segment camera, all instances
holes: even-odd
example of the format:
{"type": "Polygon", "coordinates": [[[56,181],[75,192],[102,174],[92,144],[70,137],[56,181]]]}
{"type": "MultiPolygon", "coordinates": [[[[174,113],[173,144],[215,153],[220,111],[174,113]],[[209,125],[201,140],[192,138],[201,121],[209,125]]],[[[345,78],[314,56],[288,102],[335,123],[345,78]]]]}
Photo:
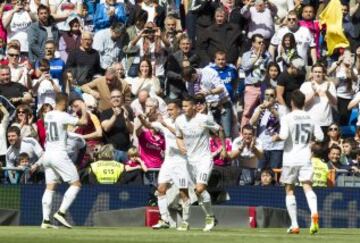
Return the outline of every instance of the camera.
{"type": "Polygon", "coordinates": [[[154,34],[155,32],[155,30],[151,28],[146,28],[144,32],[146,34],[154,34]]]}

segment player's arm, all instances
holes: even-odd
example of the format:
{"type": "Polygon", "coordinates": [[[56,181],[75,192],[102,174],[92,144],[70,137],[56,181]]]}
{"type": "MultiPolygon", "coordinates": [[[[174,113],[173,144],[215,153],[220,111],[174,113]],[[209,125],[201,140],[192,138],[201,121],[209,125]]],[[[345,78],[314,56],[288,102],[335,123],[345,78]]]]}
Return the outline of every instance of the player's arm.
{"type": "MultiPolygon", "coordinates": [[[[139,114],[141,115],[138,115],[136,120],[135,121],[135,133],[138,138],[141,134],[143,130],[143,127],[147,127],[143,125],[145,124],[149,125],[144,116],[145,115],[139,114]]],[[[149,129],[151,126],[150,124],[149,129]]]]}
{"type": "Polygon", "coordinates": [[[215,132],[215,133],[219,131],[221,127],[219,126],[221,125],[217,124],[211,116],[207,116],[207,118],[202,126],[209,129],[214,132],[215,132]]]}
{"type": "Polygon", "coordinates": [[[272,137],[272,141],[275,142],[279,141],[283,141],[287,139],[289,135],[289,127],[284,117],[283,119],[281,119],[280,131],[279,134],[274,134],[272,137]]]}
{"type": "Polygon", "coordinates": [[[324,138],[324,133],[322,131],[321,127],[319,125],[315,124],[314,129],[314,133],[315,141],[322,142],[324,138]]]}
{"type": "Polygon", "coordinates": [[[81,116],[77,123],[76,122],[76,126],[83,126],[87,124],[88,123],[86,107],[84,103],[82,103],[81,106],[81,116]]]}

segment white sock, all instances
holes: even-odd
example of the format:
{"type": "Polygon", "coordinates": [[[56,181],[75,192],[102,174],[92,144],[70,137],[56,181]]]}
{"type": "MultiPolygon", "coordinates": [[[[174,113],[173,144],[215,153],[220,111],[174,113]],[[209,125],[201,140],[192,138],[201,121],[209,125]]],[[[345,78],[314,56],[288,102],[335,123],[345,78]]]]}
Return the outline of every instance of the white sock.
{"type": "Polygon", "coordinates": [[[312,190],[305,193],[305,194],[309,208],[310,208],[311,213],[312,217],[313,215],[318,213],[317,206],[317,197],[315,193],[312,190]]]}
{"type": "Polygon", "coordinates": [[[158,205],[162,221],[169,222],[169,215],[168,204],[167,200],[166,195],[162,195],[164,196],[158,196],[158,205]]]}
{"type": "Polygon", "coordinates": [[[67,191],[66,191],[64,196],[59,210],[60,212],[65,214],[68,209],[69,208],[76,197],[79,191],[80,191],[80,187],[74,186],[70,186],[67,191]]]}
{"type": "Polygon", "coordinates": [[[294,195],[290,195],[292,196],[286,196],[286,204],[287,210],[289,214],[291,221],[291,226],[296,228],[300,226],[298,226],[297,217],[297,211],[296,200],[294,195]]]}
{"type": "Polygon", "coordinates": [[[53,196],[54,195],[54,191],[49,190],[45,190],[42,199],[42,206],[43,216],[43,220],[45,220],[49,221],[50,219],[49,217],[51,212],[53,196]]]}
{"type": "Polygon", "coordinates": [[[206,190],[202,192],[200,196],[198,196],[199,204],[204,212],[206,216],[212,216],[214,215],[212,210],[211,203],[211,198],[209,193],[206,190]]]}
{"type": "Polygon", "coordinates": [[[183,221],[184,221],[188,222],[190,213],[190,209],[191,203],[190,199],[188,199],[185,201],[181,200],[182,210],[182,217],[183,221]]]}

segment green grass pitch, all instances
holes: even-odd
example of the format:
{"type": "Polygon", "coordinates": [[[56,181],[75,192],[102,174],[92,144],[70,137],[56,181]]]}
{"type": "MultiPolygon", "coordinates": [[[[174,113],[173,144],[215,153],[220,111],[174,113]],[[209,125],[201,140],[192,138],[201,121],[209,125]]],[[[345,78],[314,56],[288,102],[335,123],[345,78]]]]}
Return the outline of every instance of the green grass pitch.
{"type": "Polygon", "coordinates": [[[312,236],[308,234],[308,229],[303,228],[299,235],[288,235],[285,233],[286,229],[256,229],[234,228],[217,228],[210,232],[203,232],[199,229],[192,229],[187,232],[178,232],[172,229],[155,231],[149,228],[134,227],[124,228],[114,228],[76,227],[72,229],[67,229],[61,228],[57,230],[43,230],[38,227],[0,227],[0,243],[19,243],[21,242],[28,243],[99,243],[125,242],[127,243],[144,243],[148,242],[161,243],[229,243],[239,242],[248,243],[303,243],[307,242],[316,243],[332,243],[359,242],[360,236],[360,229],[321,229],[320,233],[312,236]]]}

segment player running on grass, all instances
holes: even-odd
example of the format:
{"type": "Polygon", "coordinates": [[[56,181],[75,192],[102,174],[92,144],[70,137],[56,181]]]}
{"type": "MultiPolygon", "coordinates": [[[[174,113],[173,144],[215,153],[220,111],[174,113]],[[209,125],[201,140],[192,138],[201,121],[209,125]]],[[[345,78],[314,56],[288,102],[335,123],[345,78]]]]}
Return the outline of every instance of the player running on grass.
{"type": "Polygon", "coordinates": [[[310,234],[316,234],[319,230],[318,219],[319,221],[317,206],[317,198],[312,189],[312,183],[313,171],[311,161],[311,141],[314,136],[316,140],[321,141],[324,136],[320,127],[314,123],[309,114],[303,110],[305,102],[305,95],[297,89],[291,95],[291,102],[292,112],[288,114],[281,119],[281,126],[279,134],[273,136],[273,141],[285,140],[285,144],[283,158],[283,167],[280,181],[285,184],[286,196],[286,205],[291,221],[291,226],[288,230],[288,233],[293,234],[297,234],[300,232],[297,220],[297,214],[296,201],[294,193],[294,185],[297,181],[301,182],[311,213],[311,221],[310,234]]]}
{"type": "Polygon", "coordinates": [[[206,216],[204,231],[210,231],[215,226],[216,222],[212,209],[210,195],[207,191],[207,185],[213,166],[213,160],[211,155],[209,143],[210,137],[209,132],[210,130],[219,131],[220,127],[211,117],[203,114],[197,113],[195,103],[193,97],[185,97],[182,102],[183,114],[178,117],[175,122],[177,140],[176,141],[181,153],[187,156],[188,164],[188,170],[190,179],[196,183],[195,187],[195,191],[198,198],[198,201],[206,216]]]}
{"type": "MultiPolygon", "coordinates": [[[[44,120],[46,131],[46,137],[45,152],[42,159],[42,164],[45,168],[46,188],[42,199],[43,221],[40,227],[45,229],[50,228],[57,228],[50,223],[50,215],[53,197],[57,185],[61,180],[70,184],[70,186],[64,195],[63,200],[58,211],[54,214],[54,218],[63,225],[68,228],[72,228],[65,218],[65,213],[76,197],[81,187],[77,170],[75,166],[69,157],[66,149],[67,139],[67,125],[77,126],[86,125],[87,123],[86,109],[84,104],[81,108],[82,114],[80,119],[72,116],[65,112],[65,111],[68,106],[68,98],[66,94],[60,93],[56,95],[56,105],[54,110],[46,113],[44,120]]],[[[32,170],[36,170],[36,167],[40,164],[36,164],[32,170]]]]}

